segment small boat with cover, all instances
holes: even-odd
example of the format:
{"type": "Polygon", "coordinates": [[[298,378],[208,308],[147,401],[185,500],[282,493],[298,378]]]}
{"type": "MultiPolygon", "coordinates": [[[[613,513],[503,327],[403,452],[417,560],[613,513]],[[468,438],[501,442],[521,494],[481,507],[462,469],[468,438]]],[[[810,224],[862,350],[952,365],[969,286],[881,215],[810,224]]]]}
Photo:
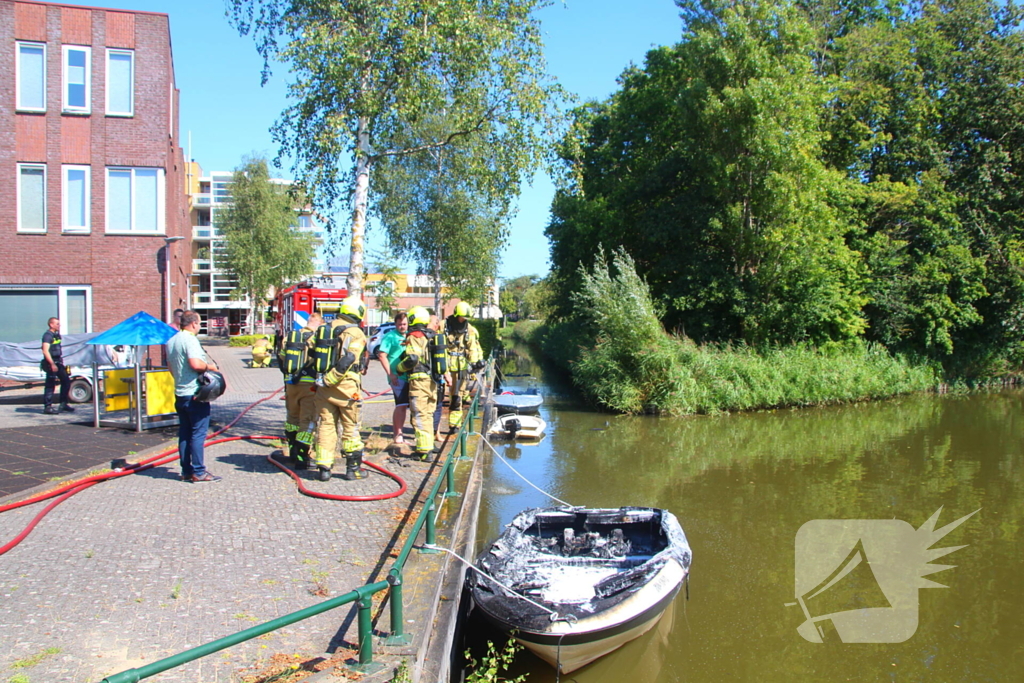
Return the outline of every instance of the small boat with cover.
{"type": "Polygon", "coordinates": [[[536,413],[543,402],[543,396],[539,394],[535,388],[525,390],[506,390],[493,396],[493,400],[499,415],[514,413],[536,413]]]}
{"type": "Polygon", "coordinates": [[[572,672],[653,628],[687,579],[693,555],[676,517],[666,510],[645,507],[599,508],[562,507],[526,510],[515,517],[502,534],[478,557],[469,581],[474,604],[484,617],[563,673],[572,672]]]}
{"type": "Polygon", "coordinates": [[[488,437],[493,439],[526,440],[533,440],[542,438],[547,425],[545,421],[538,416],[528,415],[506,414],[498,417],[487,430],[488,437]]]}

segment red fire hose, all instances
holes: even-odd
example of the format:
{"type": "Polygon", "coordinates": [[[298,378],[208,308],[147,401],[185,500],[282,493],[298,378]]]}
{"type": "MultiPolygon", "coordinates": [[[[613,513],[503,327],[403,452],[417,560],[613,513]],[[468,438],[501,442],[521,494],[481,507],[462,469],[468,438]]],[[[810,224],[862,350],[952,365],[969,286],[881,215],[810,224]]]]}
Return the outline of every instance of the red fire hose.
{"type": "MultiPolygon", "coordinates": [[[[101,482],[142,472],[178,459],[178,448],[174,447],[130,465],[123,469],[86,477],[60,486],[52,490],[24,500],[0,506],[0,513],[19,508],[52,498],[59,497],[39,512],[23,530],[8,543],[0,547],[1,556],[19,544],[52,509],[72,496],[101,482]]],[[[307,489],[297,474],[268,455],[267,460],[293,478],[300,492],[310,497],[341,501],[370,501],[390,499],[401,495],[407,491],[406,482],[399,476],[375,464],[366,461],[365,465],[389,477],[399,484],[399,489],[386,494],[355,496],[323,493],[307,489]]],[[[228,424],[208,437],[204,444],[208,446],[238,440],[280,440],[281,436],[265,435],[236,436],[217,438],[237,423],[246,413],[257,405],[272,398],[282,391],[284,387],[247,406],[228,424]]],[[[385,394],[389,389],[365,397],[372,398],[385,394]]]]}

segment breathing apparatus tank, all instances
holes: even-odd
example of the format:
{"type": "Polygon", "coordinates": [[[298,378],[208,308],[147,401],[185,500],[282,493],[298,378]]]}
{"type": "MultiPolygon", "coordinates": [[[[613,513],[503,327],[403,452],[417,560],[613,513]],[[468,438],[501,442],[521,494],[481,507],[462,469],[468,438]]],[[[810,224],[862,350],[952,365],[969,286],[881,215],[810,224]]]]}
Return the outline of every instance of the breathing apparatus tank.
{"type": "Polygon", "coordinates": [[[432,337],[430,345],[431,362],[430,360],[431,373],[437,380],[447,372],[447,352],[446,335],[442,333],[435,333],[432,337]]]}
{"type": "Polygon", "coordinates": [[[335,340],[332,334],[331,326],[328,322],[317,328],[314,338],[314,346],[312,354],[313,360],[313,368],[317,374],[323,374],[329,371],[333,364],[333,359],[335,347],[335,340]]]}

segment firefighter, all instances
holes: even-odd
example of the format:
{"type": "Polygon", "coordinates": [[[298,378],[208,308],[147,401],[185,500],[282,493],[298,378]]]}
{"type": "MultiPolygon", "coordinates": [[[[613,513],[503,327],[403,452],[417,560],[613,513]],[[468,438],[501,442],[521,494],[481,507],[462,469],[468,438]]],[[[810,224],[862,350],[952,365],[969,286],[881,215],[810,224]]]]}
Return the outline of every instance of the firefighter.
{"type": "Polygon", "coordinates": [[[475,327],[467,321],[471,313],[471,306],[467,303],[461,300],[456,306],[452,315],[445,319],[445,331],[448,361],[447,366],[451,379],[449,413],[449,429],[454,432],[461,426],[463,418],[463,406],[468,400],[471,375],[479,371],[483,366],[483,353],[479,341],[479,334],[475,327]]]}
{"type": "Polygon", "coordinates": [[[366,337],[359,325],[367,309],[359,296],[351,296],[342,301],[338,315],[330,324],[328,332],[333,341],[330,366],[321,379],[323,385],[316,392],[316,413],[320,420],[316,434],[315,457],[320,481],[329,481],[337,447],[339,424],[341,429],[341,448],[346,460],[346,471],[342,478],[349,480],[363,479],[366,475],[362,469],[363,445],[360,434],[361,422],[361,377],[367,368],[366,337]]]}
{"type": "Polygon", "coordinates": [[[296,469],[305,468],[309,466],[309,452],[312,446],[317,414],[315,410],[316,374],[312,364],[313,336],[324,320],[319,312],[313,312],[309,316],[305,326],[286,335],[279,356],[279,365],[284,375],[286,406],[286,419],[284,427],[289,445],[289,458],[296,469]]]}
{"type": "Polygon", "coordinates": [[[416,306],[408,311],[409,330],[404,343],[405,349],[398,365],[398,371],[408,374],[409,390],[409,406],[415,434],[414,456],[425,461],[434,450],[433,415],[437,400],[438,377],[444,373],[444,361],[437,358],[437,337],[444,337],[430,329],[430,314],[424,307],[416,306]]]}

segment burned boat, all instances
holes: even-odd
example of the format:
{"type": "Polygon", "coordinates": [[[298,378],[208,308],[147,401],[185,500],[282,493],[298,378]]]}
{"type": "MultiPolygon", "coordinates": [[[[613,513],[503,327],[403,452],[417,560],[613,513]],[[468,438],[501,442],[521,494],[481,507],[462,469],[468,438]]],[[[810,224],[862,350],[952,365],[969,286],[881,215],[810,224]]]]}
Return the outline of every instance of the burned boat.
{"type": "Polygon", "coordinates": [[[546,422],[538,416],[511,414],[506,414],[496,418],[487,431],[488,437],[493,439],[526,440],[533,440],[542,438],[546,427],[546,422]]]}
{"type": "Polygon", "coordinates": [[[518,514],[502,534],[478,558],[469,579],[474,604],[484,617],[563,673],[574,671],[652,629],[687,579],[692,556],[686,537],[675,516],[663,509],[635,507],[608,509],[562,507],[533,509],[518,514]]]}
{"type": "Polygon", "coordinates": [[[539,394],[535,388],[519,391],[507,390],[493,396],[493,401],[497,409],[497,415],[525,413],[536,413],[543,402],[543,396],[539,394]]]}

